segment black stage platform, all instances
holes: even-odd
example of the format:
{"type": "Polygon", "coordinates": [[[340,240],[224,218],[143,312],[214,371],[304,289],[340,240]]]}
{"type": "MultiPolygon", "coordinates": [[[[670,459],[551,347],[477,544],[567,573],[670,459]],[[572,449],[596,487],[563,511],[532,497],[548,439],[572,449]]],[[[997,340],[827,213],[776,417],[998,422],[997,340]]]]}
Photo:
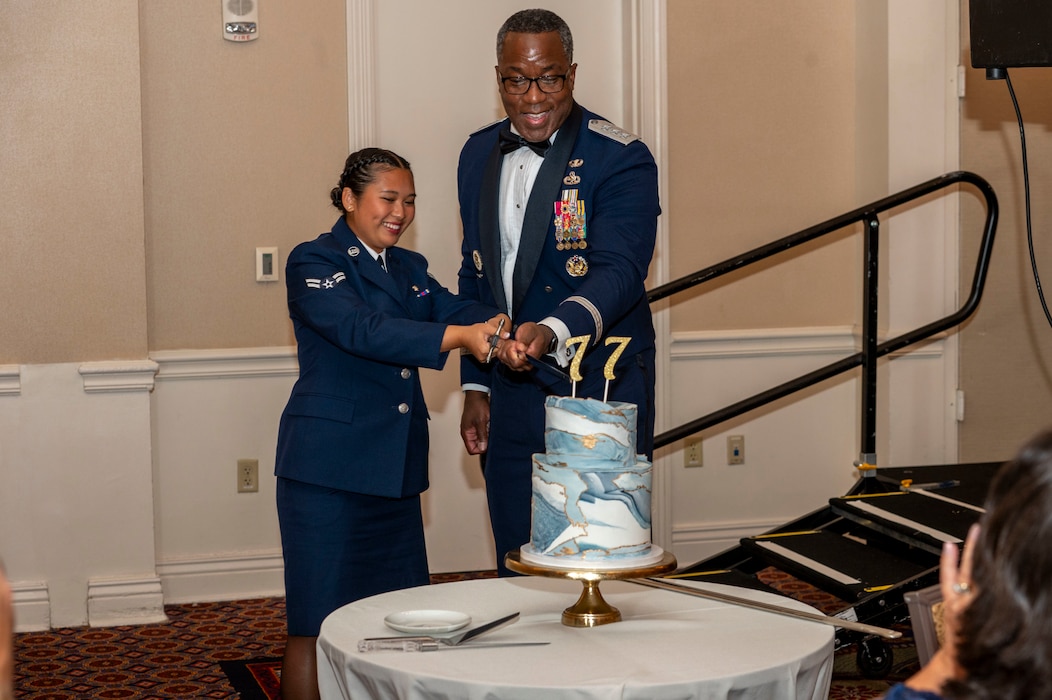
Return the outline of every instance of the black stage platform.
{"type": "MultiPolygon", "coordinates": [[[[834,616],[887,627],[910,619],[902,594],[938,583],[939,558],[943,542],[962,542],[970,526],[978,520],[991,481],[1002,462],[881,468],[860,479],[848,495],[829,499],[828,506],[766,533],[742,539],[738,546],[675,572],[676,577],[749,587],[779,593],[763,583],[755,574],[772,566],[837,597],[844,603],[834,616]]],[[[858,660],[861,671],[871,677],[880,677],[893,665],[889,649],[877,638],[860,638],[859,634],[838,628],[836,647],[860,642],[858,660]]]]}

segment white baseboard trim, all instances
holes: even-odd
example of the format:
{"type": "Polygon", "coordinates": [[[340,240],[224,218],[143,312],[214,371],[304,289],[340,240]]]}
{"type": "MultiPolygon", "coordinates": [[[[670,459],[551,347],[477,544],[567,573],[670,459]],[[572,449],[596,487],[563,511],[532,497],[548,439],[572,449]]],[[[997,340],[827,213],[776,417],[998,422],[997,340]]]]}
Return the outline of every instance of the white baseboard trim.
{"type": "Polygon", "coordinates": [[[250,554],[190,559],[170,560],[158,563],[157,567],[163,586],[165,602],[171,604],[236,600],[284,595],[284,571],[281,551],[250,554]]]}
{"type": "Polygon", "coordinates": [[[91,627],[164,623],[169,620],[164,611],[164,603],[160,578],[156,577],[129,579],[97,579],[88,581],[88,622],[91,627]]]}
{"type": "Polygon", "coordinates": [[[46,582],[27,582],[25,583],[12,583],[13,602],[15,621],[15,633],[48,631],[51,627],[50,608],[50,598],[46,582]]]}

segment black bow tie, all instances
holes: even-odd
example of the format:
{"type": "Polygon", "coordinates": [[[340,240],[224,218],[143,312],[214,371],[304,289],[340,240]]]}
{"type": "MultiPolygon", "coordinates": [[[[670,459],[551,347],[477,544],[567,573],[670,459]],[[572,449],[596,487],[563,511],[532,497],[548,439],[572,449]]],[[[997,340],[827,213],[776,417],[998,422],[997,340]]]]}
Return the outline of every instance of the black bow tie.
{"type": "Polygon", "coordinates": [[[549,141],[532,142],[525,139],[521,136],[513,133],[507,128],[503,128],[499,133],[499,145],[502,154],[507,154],[516,150],[522,147],[528,147],[539,156],[544,157],[546,152],[551,145],[549,141]]]}

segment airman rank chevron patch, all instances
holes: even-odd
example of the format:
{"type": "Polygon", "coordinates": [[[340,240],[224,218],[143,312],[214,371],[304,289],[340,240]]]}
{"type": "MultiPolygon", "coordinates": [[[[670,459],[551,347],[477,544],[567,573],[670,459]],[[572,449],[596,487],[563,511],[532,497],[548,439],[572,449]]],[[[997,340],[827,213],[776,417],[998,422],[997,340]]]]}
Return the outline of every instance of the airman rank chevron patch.
{"type": "Polygon", "coordinates": [[[325,289],[332,289],[346,278],[344,272],[338,272],[330,277],[322,278],[306,278],[305,283],[308,288],[325,289]]]}

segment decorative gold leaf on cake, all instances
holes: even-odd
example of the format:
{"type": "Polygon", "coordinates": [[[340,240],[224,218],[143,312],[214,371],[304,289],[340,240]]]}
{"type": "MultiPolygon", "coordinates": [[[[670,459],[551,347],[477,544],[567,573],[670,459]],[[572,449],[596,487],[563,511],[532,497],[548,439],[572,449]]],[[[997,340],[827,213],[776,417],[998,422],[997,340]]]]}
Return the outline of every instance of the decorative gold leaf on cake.
{"type": "Polygon", "coordinates": [[[586,449],[590,450],[594,449],[599,440],[598,436],[592,435],[581,435],[580,438],[582,444],[586,449]]]}

